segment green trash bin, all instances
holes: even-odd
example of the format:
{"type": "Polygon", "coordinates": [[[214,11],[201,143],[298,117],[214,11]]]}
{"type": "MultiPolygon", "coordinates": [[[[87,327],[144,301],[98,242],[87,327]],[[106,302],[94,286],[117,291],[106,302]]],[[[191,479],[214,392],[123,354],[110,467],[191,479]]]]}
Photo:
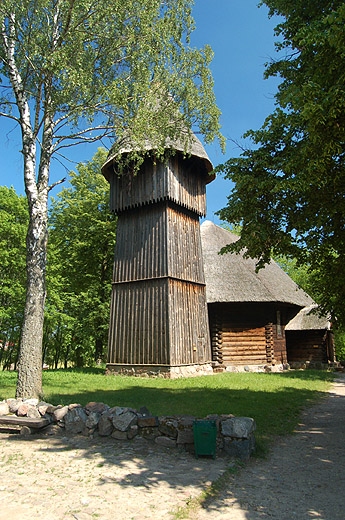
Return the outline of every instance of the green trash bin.
{"type": "Polygon", "coordinates": [[[197,459],[201,455],[207,455],[212,456],[214,460],[216,456],[216,448],[217,428],[215,420],[195,420],[193,424],[194,443],[195,449],[195,455],[197,459]]]}

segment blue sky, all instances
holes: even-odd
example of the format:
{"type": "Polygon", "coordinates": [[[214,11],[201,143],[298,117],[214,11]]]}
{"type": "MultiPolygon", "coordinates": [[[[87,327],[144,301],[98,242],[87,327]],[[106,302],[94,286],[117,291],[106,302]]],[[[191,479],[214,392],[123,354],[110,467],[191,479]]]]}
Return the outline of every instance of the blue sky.
{"type": "MultiPolygon", "coordinates": [[[[221,121],[223,134],[228,140],[226,154],[222,154],[218,145],[214,144],[205,147],[214,166],[224,162],[230,157],[239,155],[239,151],[232,141],[241,142],[241,137],[246,130],[259,128],[268,114],[273,110],[274,102],[273,97],[277,87],[277,80],[263,80],[264,63],[274,56],[274,29],[278,20],[268,18],[266,7],[257,8],[258,0],[195,0],[193,15],[197,26],[192,39],[193,45],[200,47],[208,43],[213,49],[215,56],[211,66],[214,78],[217,103],[222,113],[221,121]]],[[[4,118],[0,118],[0,184],[14,187],[18,193],[24,193],[24,189],[21,154],[19,152],[21,145],[19,131],[14,129],[14,124],[4,118]]],[[[207,188],[207,219],[220,223],[215,213],[225,205],[231,188],[231,182],[219,176],[207,188]]],[[[97,146],[75,147],[71,158],[76,162],[91,160],[97,146]]],[[[55,160],[51,170],[51,183],[66,175],[66,170],[55,160]]],[[[56,196],[58,187],[51,193],[56,196]]],[[[67,168],[74,169],[73,162],[67,168]]]]}

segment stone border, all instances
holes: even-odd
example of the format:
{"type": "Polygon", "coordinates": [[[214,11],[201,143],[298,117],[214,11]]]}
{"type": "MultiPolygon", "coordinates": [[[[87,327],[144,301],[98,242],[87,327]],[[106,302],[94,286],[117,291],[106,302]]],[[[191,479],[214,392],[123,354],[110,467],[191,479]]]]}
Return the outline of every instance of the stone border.
{"type": "MultiPolygon", "coordinates": [[[[192,416],[179,416],[175,415],[158,417],[152,416],[146,407],[142,407],[139,411],[128,407],[111,407],[101,402],[90,402],[84,408],[79,404],[61,405],[55,406],[49,403],[39,401],[35,399],[8,399],[0,402],[0,425],[2,417],[37,419],[43,418],[49,420],[49,425],[40,431],[53,435],[56,433],[79,434],[90,437],[111,437],[117,440],[131,440],[138,436],[153,441],[158,445],[170,448],[181,448],[191,452],[195,450],[193,424],[199,420],[192,416]]],[[[237,417],[231,415],[209,415],[203,420],[216,425],[216,441],[215,451],[219,454],[223,454],[245,460],[249,459],[255,447],[255,439],[254,434],[256,427],[254,419],[247,417],[237,417]]]]}

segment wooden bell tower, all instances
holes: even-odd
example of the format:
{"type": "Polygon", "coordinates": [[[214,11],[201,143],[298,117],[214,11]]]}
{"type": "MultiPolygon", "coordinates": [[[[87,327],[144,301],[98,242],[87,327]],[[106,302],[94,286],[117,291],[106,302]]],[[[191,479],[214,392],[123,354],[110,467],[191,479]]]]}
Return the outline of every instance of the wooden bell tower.
{"type": "Polygon", "coordinates": [[[166,161],[157,162],[148,155],[135,176],[126,171],[119,177],[116,172],[119,156],[112,156],[111,151],[102,171],[111,186],[111,210],[118,215],[117,238],[115,249],[108,350],[107,371],[116,373],[159,375],[166,377],[177,377],[211,373],[211,352],[199,218],[206,214],[206,184],[215,178],[211,173],[212,166],[200,141],[193,135],[190,153],[185,158],[182,144],[174,143],[174,153],[168,155],[166,161]]]}

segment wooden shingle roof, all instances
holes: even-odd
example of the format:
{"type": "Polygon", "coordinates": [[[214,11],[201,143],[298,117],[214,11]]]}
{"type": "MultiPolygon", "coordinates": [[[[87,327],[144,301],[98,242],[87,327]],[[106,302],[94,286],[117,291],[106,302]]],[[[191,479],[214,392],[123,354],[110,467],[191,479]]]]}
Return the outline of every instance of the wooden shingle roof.
{"type": "Polygon", "coordinates": [[[201,236],[206,284],[207,303],[226,302],[277,302],[290,304],[301,307],[309,306],[314,303],[311,297],[301,289],[297,285],[273,260],[266,267],[255,273],[255,259],[244,259],[242,254],[228,253],[222,255],[218,254],[221,248],[237,240],[237,236],[209,221],[204,221],[201,227],[201,236]]]}

